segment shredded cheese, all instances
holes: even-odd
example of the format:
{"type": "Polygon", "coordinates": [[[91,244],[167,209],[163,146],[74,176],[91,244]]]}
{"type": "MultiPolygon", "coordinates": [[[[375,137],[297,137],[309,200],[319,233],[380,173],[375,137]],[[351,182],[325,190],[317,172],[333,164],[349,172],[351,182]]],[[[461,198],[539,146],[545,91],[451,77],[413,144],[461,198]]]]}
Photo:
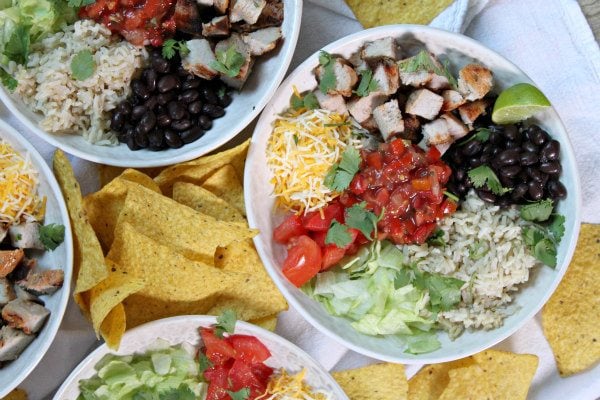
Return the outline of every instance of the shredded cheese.
{"type": "Polygon", "coordinates": [[[45,210],[45,198],[40,199],[37,193],[37,189],[39,181],[38,172],[33,166],[27,153],[24,157],[18,153],[4,140],[0,138],[0,223],[5,224],[13,224],[18,223],[23,220],[42,220],[45,210]]]}
{"type": "Polygon", "coordinates": [[[307,212],[320,209],[339,195],[324,185],[324,178],[330,169],[340,158],[347,145],[359,147],[359,140],[354,138],[353,131],[357,129],[354,122],[348,116],[320,109],[314,110],[301,109],[297,111],[290,111],[278,118],[274,123],[273,132],[267,143],[267,163],[272,173],[270,181],[274,188],[273,193],[280,207],[297,212],[307,212]]]}
{"type": "Polygon", "coordinates": [[[275,375],[269,382],[265,394],[264,394],[255,400],[331,400],[332,398],[331,394],[321,391],[313,391],[312,389],[305,381],[306,370],[304,369],[296,374],[292,375],[288,374],[285,370],[281,370],[279,374],[275,375]]]}

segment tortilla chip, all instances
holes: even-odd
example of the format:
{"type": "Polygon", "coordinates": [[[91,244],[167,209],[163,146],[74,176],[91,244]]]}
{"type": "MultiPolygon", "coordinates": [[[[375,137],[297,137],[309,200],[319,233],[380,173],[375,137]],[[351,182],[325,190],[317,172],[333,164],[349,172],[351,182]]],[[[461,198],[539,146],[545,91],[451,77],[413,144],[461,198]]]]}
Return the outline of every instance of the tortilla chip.
{"type": "Polygon", "coordinates": [[[218,220],[228,222],[236,222],[246,224],[246,220],[243,215],[226,201],[214,194],[210,191],[200,186],[194,184],[182,182],[176,182],[173,186],[173,200],[178,202],[206,215],[208,215],[218,220]]]}
{"type": "Polygon", "coordinates": [[[107,277],[108,273],[104,261],[103,252],[97,237],[85,214],[80,187],[74,175],[72,167],[62,150],[57,150],[54,155],[53,162],[53,169],[67,205],[72,227],[77,257],[74,264],[74,274],[77,278],[74,293],[80,293],[89,290],[107,277]]]}
{"type": "Polygon", "coordinates": [[[28,400],[28,396],[26,392],[22,389],[15,389],[9,393],[6,397],[2,398],[2,400],[28,400]]]}
{"type": "Polygon", "coordinates": [[[476,364],[472,357],[468,357],[459,360],[443,363],[427,365],[417,372],[408,382],[408,396],[410,400],[437,400],[440,396],[448,384],[449,380],[448,371],[457,368],[467,367],[476,364]]]}
{"type": "Polygon", "coordinates": [[[200,185],[215,171],[227,164],[231,164],[235,170],[238,176],[243,176],[244,166],[250,140],[247,141],[231,149],[207,156],[202,157],[185,163],[174,165],[165,169],[158,175],[154,179],[161,189],[167,196],[171,196],[173,184],[176,182],[185,182],[194,183],[200,185]]]}
{"type": "Polygon", "coordinates": [[[556,291],[542,310],[542,324],[545,335],[553,351],[560,375],[567,376],[586,370],[596,364],[600,359],[600,225],[582,224],[578,241],[574,256],[566,273],[556,291]]]}
{"type": "Polygon", "coordinates": [[[439,400],[492,400],[493,398],[491,393],[487,376],[479,365],[474,365],[466,367],[452,369],[448,371],[449,381],[446,387],[439,398],[439,400]]]}
{"type": "Polygon", "coordinates": [[[116,225],[129,222],[134,228],[160,243],[167,244],[191,260],[212,264],[215,250],[217,246],[225,246],[235,241],[247,239],[256,235],[258,231],[245,228],[236,223],[218,221],[211,217],[197,212],[190,208],[140,186],[136,187],[130,187],[122,210],[116,225]]]}
{"type": "MultiPolygon", "coordinates": [[[[122,174],[122,173],[128,169],[121,167],[111,166],[100,164],[99,167],[100,184],[102,188],[103,187],[122,174]]],[[[146,175],[153,178],[159,174],[164,168],[162,167],[155,167],[153,168],[145,168],[137,169],[135,170],[146,175]]]]}
{"type": "Polygon", "coordinates": [[[107,345],[111,349],[118,350],[122,338],[126,328],[126,316],[123,304],[119,303],[111,310],[105,318],[100,327],[100,332],[107,345]]]}
{"type": "Polygon", "coordinates": [[[79,307],[82,314],[87,320],[91,322],[91,316],[89,302],[89,291],[85,291],[87,292],[82,292],[73,294],[73,297],[74,301],[79,307]]]}
{"type": "Polygon", "coordinates": [[[371,365],[361,368],[338,372],[334,372],[331,374],[351,400],[399,400],[408,399],[408,385],[403,364],[382,363],[371,365]]]}
{"type": "Polygon", "coordinates": [[[243,187],[235,170],[231,165],[227,164],[213,173],[211,176],[206,179],[202,185],[202,187],[208,190],[217,196],[221,198],[234,207],[246,217],[243,188],[243,187]]]}
{"type": "Polygon", "coordinates": [[[384,2],[377,0],[346,0],[348,4],[361,24],[366,28],[370,28],[375,26],[393,24],[427,24],[453,2],[453,0],[429,0],[425,2],[418,0],[388,0],[384,2]]]}
{"type": "Polygon", "coordinates": [[[488,383],[488,387],[494,400],[525,400],[538,365],[538,357],[530,354],[517,354],[508,352],[493,350],[487,350],[474,355],[473,358],[483,370],[486,376],[488,383]]]}
{"type": "Polygon", "coordinates": [[[145,284],[143,276],[132,276],[125,270],[110,260],[106,260],[107,265],[110,269],[110,274],[106,279],[90,290],[90,297],[89,302],[91,318],[94,329],[98,335],[101,325],[109,312],[124,300],[128,296],[141,290],[145,284]]]}
{"type": "Polygon", "coordinates": [[[247,321],[253,324],[263,328],[264,329],[274,332],[277,326],[278,319],[277,315],[271,315],[273,316],[269,316],[259,319],[247,321]]]}

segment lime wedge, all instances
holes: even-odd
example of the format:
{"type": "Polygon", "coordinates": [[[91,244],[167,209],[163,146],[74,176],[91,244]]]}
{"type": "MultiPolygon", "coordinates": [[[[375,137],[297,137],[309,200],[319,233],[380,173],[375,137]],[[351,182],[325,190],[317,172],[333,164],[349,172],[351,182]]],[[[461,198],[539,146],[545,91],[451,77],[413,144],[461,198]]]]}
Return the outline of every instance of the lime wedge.
{"type": "Polygon", "coordinates": [[[526,119],[543,110],[551,105],[549,101],[541,91],[531,84],[525,83],[519,83],[501,92],[494,104],[492,115],[492,121],[497,124],[509,124],[518,122],[526,119]]]}

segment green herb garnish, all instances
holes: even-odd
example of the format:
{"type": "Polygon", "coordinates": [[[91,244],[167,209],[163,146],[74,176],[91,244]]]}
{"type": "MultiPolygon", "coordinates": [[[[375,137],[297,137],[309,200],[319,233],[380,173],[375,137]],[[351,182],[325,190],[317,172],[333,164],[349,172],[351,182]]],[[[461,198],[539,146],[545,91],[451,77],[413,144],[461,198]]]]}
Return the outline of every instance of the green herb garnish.
{"type": "Polygon", "coordinates": [[[521,206],[520,210],[520,214],[522,218],[528,221],[536,221],[541,222],[545,221],[549,218],[552,213],[553,207],[553,201],[550,199],[546,199],[538,202],[528,204],[521,206]]]}
{"type": "Polygon", "coordinates": [[[236,392],[233,392],[228,390],[227,392],[231,398],[231,400],[246,400],[250,397],[250,392],[249,388],[243,388],[236,392]]]}
{"type": "Polygon", "coordinates": [[[470,137],[464,141],[459,144],[459,146],[462,146],[474,140],[476,140],[482,143],[483,143],[489,140],[489,135],[490,137],[491,131],[487,128],[478,128],[475,133],[470,137]]]}
{"type": "Polygon", "coordinates": [[[416,55],[404,60],[399,61],[398,64],[399,69],[403,72],[410,73],[424,71],[431,72],[437,75],[443,76],[447,78],[450,85],[455,89],[458,87],[456,80],[449,71],[447,63],[441,65],[437,65],[430,54],[426,50],[422,50],[416,55]]]}
{"type": "Polygon", "coordinates": [[[234,45],[230,45],[226,51],[218,50],[216,52],[216,61],[211,62],[211,67],[220,72],[232,78],[238,76],[242,67],[246,61],[243,55],[237,51],[234,45]]]}
{"type": "Polygon", "coordinates": [[[68,0],[68,6],[74,8],[82,7],[95,3],[96,0],[68,0]]]}
{"type": "Polygon", "coordinates": [[[65,230],[65,226],[52,223],[44,226],[41,226],[39,230],[39,238],[46,250],[50,250],[52,251],[58,247],[64,240],[65,230]]]}
{"type": "Polygon", "coordinates": [[[434,232],[427,240],[427,243],[432,246],[446,247],[446,243],[444,240],[444,232],[443,230],[438,228],[434,232]]]}
{"type": "Polygon", "coordinates": [[[334,71],[334,65],[335,61],[331,55],[325,51],[321,51],[319,57],[319,63],[323,68],[323,72],[320,78],[319,87],[322,93],[326,94],[330,90],[335,89],[337,82],[336,77],[334,71]]]}
{"type": "Polygon", "coordinates": [[[220,338],[223,338],[224,333],[226,332],[231,334],[234,333],[236,321],[237,321],[237,316],[234,310],[229,309],[224,311],[221,315],[217,317],[217,323],[215,327],[215,335],[220,338]]]}
{"type": "Polygon", "coordinates": [[[311,92],[303,96],[299,96],[295,94],[292,95],[290,102],[292,109],[297,110],[301,109],[305,109],[310,110],[319,108],[319,103],[315,94],[311,92]]]}
{"type": "Polygon", "coordinates": [[[457,203],[460,201],[459,197],[451,192],[450,192],[446,190],[442,193],[451,200],[457,203]]]}
{"type": "Polygon", "coordinates": [[[177,51],[181,56],[185,56],[185,55],[189,54],[189,49],[185,41],[178,41],[174,39],[168,39],[163,43],[162,52],[161,50],[162,56],[166,59],[170,59],[174,57],[177,51]]]}
{"type": "Polygon", "coordinates": [[[354,205],[347,209],[345,222],[348,227],[357,229],[362,232],[365,237],[370,240],[373,239],[372,235],[376,230],[379,218],[372,212],[366,209],[366,202],[362,202],[362,203],[354,205]]]}
{"type": "Polygon", "coordinates": [[[70,65],[72,74],[75,79],[80,80],[85,80],[92,76],[95,70],[96,66],[92,53],[88,50],[82,50],[75,55],[72,60],[70,65]]]}
{"type": "Polygon", "coordinates": [[[536,259],[553,268],[557,265],[557,248],[564,234],[565,228],[564,229],[565,217],[561,215],[554,215],[547,225],[543,226],[535,223],[532,223],[522,228],[522,236],[525,243],[533,254],[536,259]]]}
{"type": "Polygon", "coordinates": [[[196,396],[187,384],[182,383],[177,389],[171,389],[166,391],[160,392],[158,396],[158,400],[195,400],[196,396]]]}
{"type": "Polygon", "coordinates": [[[325,177],[324,184],[331,189],[337,192],[341,192],[349,186],[355,174],[358,172],[361,160],[360,154],[357,149],[348,145],[342,154],[340,162],[333,165],[325,177]]]}
{"type": "Polygon", "coordinates": [[[5,87],[11,92],[15,90],[18,84],[18,81],[6,71],[1,67],[0,68],[0,81],[4,87],[5,87]]]}
{"type": "Polygon", "coordinates": [[[507,193],[512,189],[502,187],[502,186],[498,178],[494,172],[489,166],[485,165],[480,166],[475,168],[468,171],[468,175],[475,188],[481,188],[485,186],[496,195],[501,195],[507,193]]]}
{"type": "Polygon", "coordinates": [[[29,55],[30,45],[30,26],[18,25],[12,32],[9,38],[4,45],[4,55],[10,60],[14,61],[18,64],[26,64],[29,55]]]}
{"type": "Polygon", "coordinates": [[[354,93],[361,97],[365,97],[370,93],[376,91],[379,87],[377,80],[373,79],[373,72],[368,69],[359,71],[361,78],[359,85],[357,89],[354,93]]]}
{"type": "Polygon", "coordinates": [[[333,219],[327,233],[325,240],[325,244],[334,244],[340,248],[344,248],[349,245],[352,241],[352,237],[347,226],[333,219]]]}
{"type": "Polygon", "coordinates": [[[468,248],[469,254],[469,258],[470,258],[475,261],[476,261],[484,257],[489,251],[488,245],[485,242],[481,241],[475,241],[475,242],[471,244],[468,248]]]}

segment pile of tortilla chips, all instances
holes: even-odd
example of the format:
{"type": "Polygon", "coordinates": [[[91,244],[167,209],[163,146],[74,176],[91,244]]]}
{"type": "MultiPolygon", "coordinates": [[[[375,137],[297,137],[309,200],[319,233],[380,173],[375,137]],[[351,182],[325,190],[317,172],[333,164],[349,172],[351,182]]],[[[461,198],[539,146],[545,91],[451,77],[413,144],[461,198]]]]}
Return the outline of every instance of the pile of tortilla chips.
{"type": "Polygon", "coordinates": [[[362,368],[336,372],[331,374],[351,400],[406,400],[408,393],[408,385],[405,373],[404,366],[400,364],[384,363],[370,365],[362,368]]]}
{"type": "Polygon", "coordinates": [[[110,347],[117,348],[125,330],[153,320],[177,315],[198,314],[216,315],[227,309],[234,309],[240,319],[274,330],[278,313],[287,309],[287,303],[265,271],[251,240],[258,232],[247,227],[241,179],[249,141],[236,148],[157,171],[145,171],[151,174],[157,174],[154,178],[140,171],[128,169],[116,174],[116,168],[104,168],[101,176],[104,186],[97,192],[83,198],[70,164],[62,152],[57,151],[54,157],[54,170],[67,202],[75,238],[75,301],[110,347]]]}
{"type": "Polygon", "coordinates": [[[348,4],[361,24],[366,28],[370,28],[376,26],[392,24],[427,24],[433,20],[436,16],[451,4],[454,0],[431,0],[427,1],[411,0],[346,0],[348,4]]]}

